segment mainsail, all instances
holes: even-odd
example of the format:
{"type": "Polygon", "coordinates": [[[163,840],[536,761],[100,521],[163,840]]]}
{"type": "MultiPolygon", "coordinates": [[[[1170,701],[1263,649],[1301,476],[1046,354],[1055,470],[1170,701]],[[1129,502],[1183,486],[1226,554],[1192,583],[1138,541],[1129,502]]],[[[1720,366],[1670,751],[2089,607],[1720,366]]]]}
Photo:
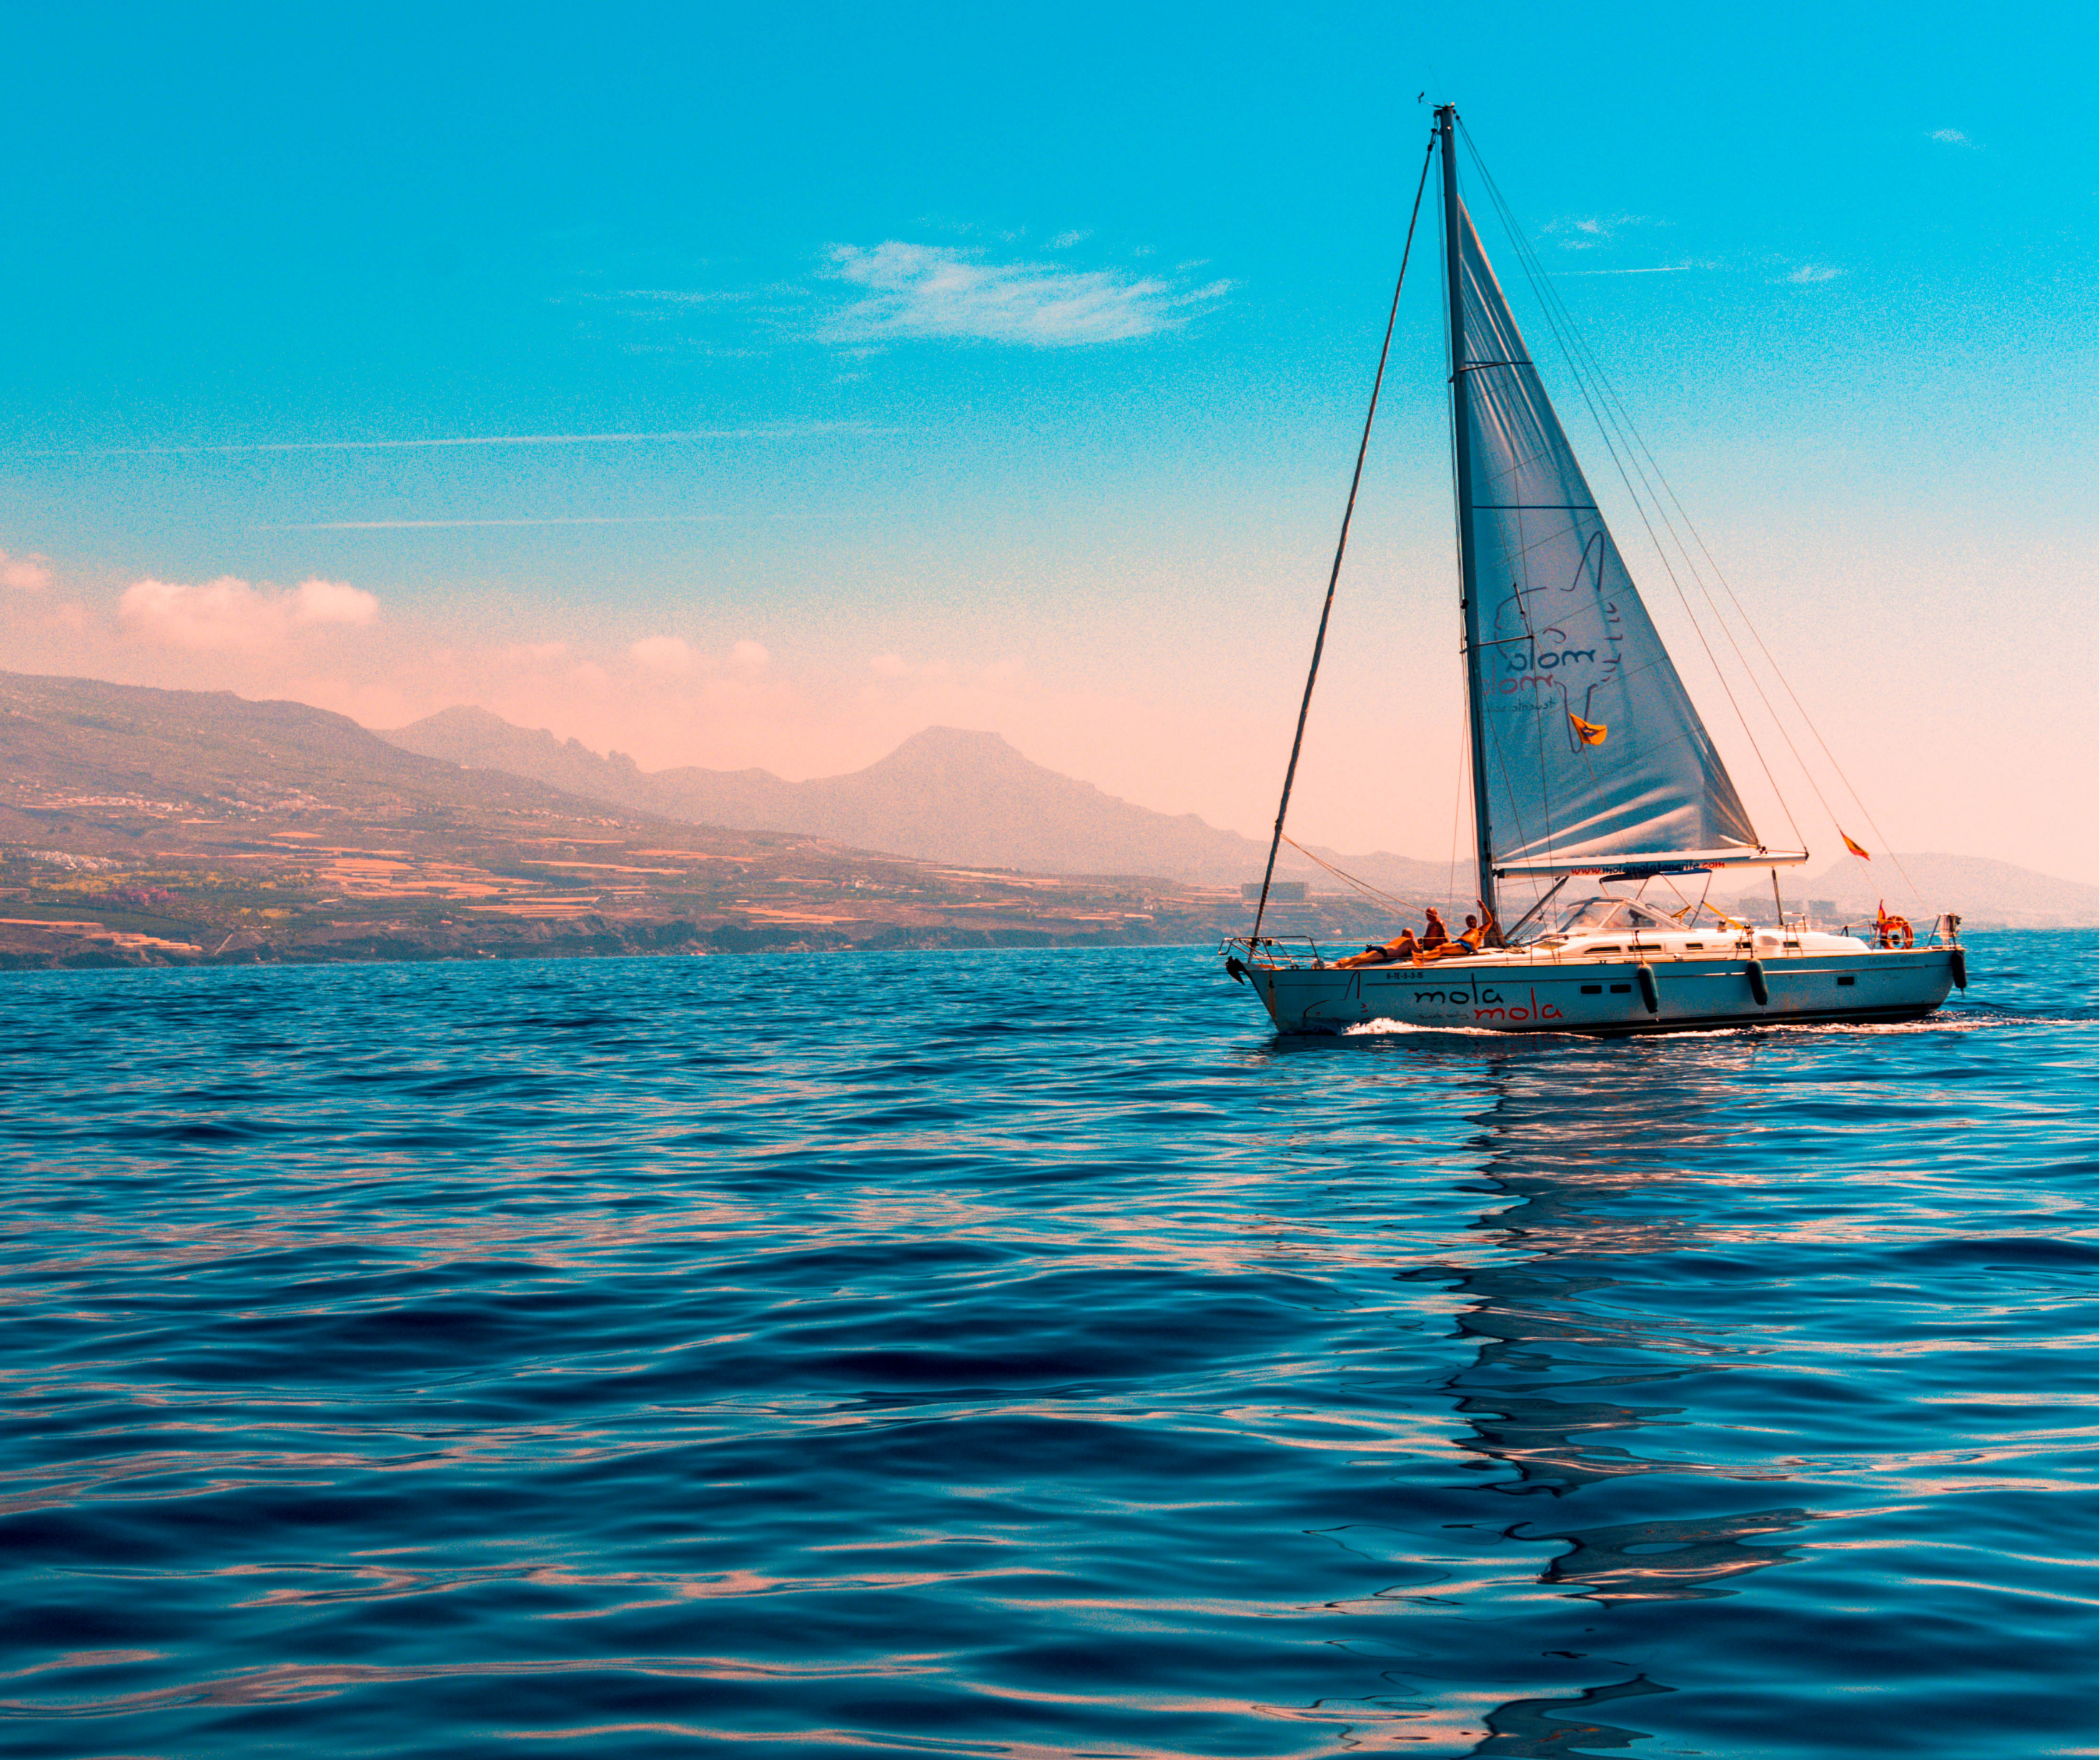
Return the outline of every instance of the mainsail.
{"type": "Polygon", "coordinates": [[[1456,209],[1459,314],[1454,403],[1467,477],[1460,498],[1471,547],[1466,618],[1485,812],[1484,853],[1498,872],[1535,873],[1753,854],[1760,846],[1745,807],[1647,613],[1570,447],[1468,215],[1456,209]]]}

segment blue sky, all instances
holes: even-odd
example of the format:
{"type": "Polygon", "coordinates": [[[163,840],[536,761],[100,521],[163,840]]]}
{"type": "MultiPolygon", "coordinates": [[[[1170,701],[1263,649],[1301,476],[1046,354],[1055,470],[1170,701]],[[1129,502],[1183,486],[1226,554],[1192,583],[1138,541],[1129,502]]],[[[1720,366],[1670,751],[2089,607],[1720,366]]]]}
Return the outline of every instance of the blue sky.
{"type": "MultiPolygon", "coordinates": [[[[928,719],[996,727],[1034,755],[1145,803],[1255,829],[1268,815],[1428,117],[1416,94],[1452,97],[1531,239],[1798,687],[1900,847],[1988,853],[2091,877],[2093,28],[2082,8],[1768,9],[1079,7],[1004,16],[982,9],[421,7],[298,15],[263,7],[15,8],[7,20],[15,171],[1,188],[0,546],[14,559],[8,640],[21,667],[302,696],[382,725],[465,699],[642,758],[811,773],[862,763],[928,719]]],[[[1343,847],[1436,854],[1449,839],[1457,685],[1433,253],[1418,258],[1308,762],[1304,828],[1343,847]]]]}

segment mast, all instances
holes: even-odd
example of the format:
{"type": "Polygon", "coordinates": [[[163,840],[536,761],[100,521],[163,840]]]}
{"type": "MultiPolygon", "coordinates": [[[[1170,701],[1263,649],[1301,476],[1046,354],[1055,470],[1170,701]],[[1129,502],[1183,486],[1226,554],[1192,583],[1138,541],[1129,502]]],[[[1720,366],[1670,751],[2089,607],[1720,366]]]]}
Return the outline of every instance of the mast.
{"type": "Polygon", "coordinates": [[[1478,895],[1498,926],[1501,921],[1493,860],[1486,743],[1484,728],[1476,558],[1471,497],[1471,439],[1467,416],[1466,359],[1462,238],[1462,213],[1458,199],[1454,139],[1455,107],[1446,103],[1435,111],[1440,151],[1449,305],[1451,412],[1471,764],[1472,773],[1478,895]]]}

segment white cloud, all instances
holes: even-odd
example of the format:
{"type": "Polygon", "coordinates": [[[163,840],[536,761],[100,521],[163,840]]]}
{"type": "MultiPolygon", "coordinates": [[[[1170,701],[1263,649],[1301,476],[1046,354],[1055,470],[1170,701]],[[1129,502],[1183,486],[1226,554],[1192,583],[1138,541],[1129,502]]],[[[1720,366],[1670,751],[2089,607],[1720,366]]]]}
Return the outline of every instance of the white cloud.
{"type": "Polygon", "coordinates": [[[1022,679],[1026,672],[1024,662],[1014,658],[962,665],[940,658],[914,662],[893,652],[876,655],[868,661],[869,671],[886,684],[900,684],[915,689],[927,686],[964,689],[1007,684],[1022,679]]]}
{"type": "Polygon", "coordinates": [[[1963,131],[1949,127],[1927,131],[1926,138],[1942,143],[1973,148],[1976,147],[1976,143],[1963,131]]]}
{"type": "Polygon", "coordinates": [[[1051,240],[1051,248],[1057,249],[1068,249],[1078,244],[1091,235],[1090,230],[1070,230],[1058,234],[1051,240]]]}
{"type": "Polygon", "coordinates": [[[695,650],[682,638],[676,636],[658,636],[640,639],[632,645],[629,652],[637,664],[646,671],[665,675],[682,675],[693,671],[699,658],[695,650]]]}
{"type": "Polygon", "coordinates": [[[374,623],[379,614],[379,602],[374,595],[344,583],[329,582],[315,578],[304,582],[292,596],[292,621],[302,624],[335,624],[362,627],[374,623]]]}
{"type": "Polygon", "coordinates": [[[871,658],[869,667],[877,678],[887,682],[945,683],[954,676],[956,670],[948,661],[938,658],[915,662],[893,653],[887,653],[871,658]]]}
{"type": "Polygon", "coordinates": [[[831,341],[856,342],[912,338],[986,341],[1038,347],[1070,346],[1135,339],[1177,326],[1225,293],[1232,284],[1220,280],[1198,287],[1114,271],[1086,271],[1033,262],[994,263],[964,249],[889,240],[870,249],[844,244],[832,249],[827,276],[870,291],[828,320],[824,332],[831,341]]]}
{"type": "Polygon", "coordinates": [[[862,425],[847,422],[812,422],[753,427],[660,431],[368,440],[336,440],[35,451],[22,455],[29,457],[115,457],[335,451],[633,444],[818,437],[835,433],[865,431],[862,425]]]}
{"type": "Polygon", "coordinates": [[[127,637],[155,645],[200,650],[258,652],[276,646],[301,629],[329,626],[363,627],[377,621],[380,603],[373,595],[344,583],[311,579],[292,592],[274,592],[229,576],[196,585],[143,579],[126,589],[118,603],[118,623],[127,637]]]}
{"type": "MultiPolygon", "coordinates": [[[[719,672],[725,661],[673,634],[644,637],[633,643],[628,650],[631,658],[642,670],[665,678],[719,672]]],[[[769,650],[756,640],[739,640],[730,645],[726,653],[726,664],[740,672],[751,675],[763,671],[771,662],[769,650]]]]}
{"type": "Polygon", "coordinates": [[[51,574],[48,557],[33,554],[11,554],[0,550],[0,586],[25,591],[41,591],[51,584],[51,574]]]}
{"type": "Polygon", "coordinates": [[[557,526],[616,526],[655,523],[715,523],[727,517],[721,514],[628,516],[557,516],[514,518],[355,521],[264,525],[250,528],[260,531],[298,531],[428,530],[486,527],[516,527],[557,526]]]}
{"type": "Polygon", "coordinates": [[[1814,262],[1807,262],[1798,266],[1778,279],[1782,284],[1806,285],[1824,283],[1842,275],[1846,271],[1840,267],[1814,262]]]}
{"type": "Polygon", "coordinates": [[[1580,250],[1593,249],[1610,240],[1622,230],[1667,224],[1647,217],[1621,213],[1615,214],[1564,217],[1548,222],[1543,228],[1545,234],[1555,238],[1562,249],[1580,250]]]}
{"type": "Polygon", "coordinates": [[[629,300],[681,306],[694,306],[741,302],[756,299],[770,292],[800,292],[792,288],[774,289],[750,288],[731,289],[693,290],[658,288],[638,288],[615,293],[597,293],[583,296],[593,300],[611,301],[629,300]]]}

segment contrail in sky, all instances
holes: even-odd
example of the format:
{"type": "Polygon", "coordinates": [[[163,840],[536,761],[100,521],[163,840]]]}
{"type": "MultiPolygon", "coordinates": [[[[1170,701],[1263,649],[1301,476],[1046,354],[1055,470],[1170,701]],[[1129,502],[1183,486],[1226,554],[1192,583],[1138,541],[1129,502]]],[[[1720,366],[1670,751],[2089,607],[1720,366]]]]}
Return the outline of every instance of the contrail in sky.
{"type": "Polygon", "coordinates": [[[1685,272],[1709,265],[1685,263],[1647,267],[1580,271],[1564,270],[1547,271],[1556,278],[1579,276],[1624,275],[1685,272]]]}
{"type": "Polygon", "coordinates": [[[470,437],[414,439],[342,440],[81,449],[38,449],[23,453],[27,457],[112,457],[214,454],[488,447],[624,444],[739,439],[775,439],[816,437],[839,433],[869,433],[880,431],[861,423],[836,422],[730,429],[711,429],[655,432],[470,437]]]}
{"type": "Polygon", "coordinates": [[[248,529],[258,531],[317,531],[446,529],[449,528],[539,526],[571,525],[603,526],[647,523],[700,523],[720,521],[729,516],[710,514],[684,516],[585,517],[554,517],[496,519],[410,520],[318,522],[258,525],[248,529]]]}

